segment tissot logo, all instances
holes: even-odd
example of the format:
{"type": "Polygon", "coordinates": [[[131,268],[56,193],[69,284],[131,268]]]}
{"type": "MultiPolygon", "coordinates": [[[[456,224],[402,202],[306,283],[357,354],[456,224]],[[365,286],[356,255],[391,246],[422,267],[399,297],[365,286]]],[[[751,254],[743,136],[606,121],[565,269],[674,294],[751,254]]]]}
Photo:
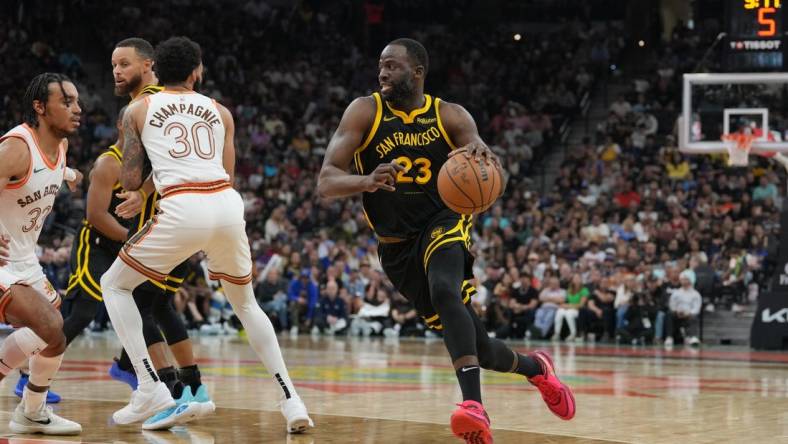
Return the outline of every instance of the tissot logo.
{"type": "Polygon", "coordinates": [[[729,43],[731,50],[736,51],[747,51],[770,50],[779,50],[781,47],[781,40],[736,40],[729,43]]]}
{"type": "Polygon", "coordinates": [[[763,310],[761,314],[761,319],[763,323],[779,322],[780,323],[788,323],[788,308],[784,308],[772,314],[770,309],[768,308],[763,310]]]}

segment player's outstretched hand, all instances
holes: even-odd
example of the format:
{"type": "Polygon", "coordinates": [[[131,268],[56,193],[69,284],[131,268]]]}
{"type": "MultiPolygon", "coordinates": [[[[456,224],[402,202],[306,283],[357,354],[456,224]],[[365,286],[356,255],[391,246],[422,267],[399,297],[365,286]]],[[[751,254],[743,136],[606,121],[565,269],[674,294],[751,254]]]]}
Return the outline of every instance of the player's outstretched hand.
{"type": "Polygon", "coordinates": [[[141,191],[126,191],[116,194],[117,197],[125,201],[117,205],[115,212],[117,216],[126,219],[132,218],[141,212],[144,201],[141,191]]]}
{"type": "Polygon", "coordinates": [[[477,161],[481,161],[483,159],[486,161],[490,161],[497,166],[495,167],[501,168],[500,160],[498,158],[487,145],[481,142],[471,142],[471,143],[460,148],[452,151],[449,153],[449,157],[456,156],[454,155],[462,154],[466,156],[466,158],[473,158],[477,161]]]}
{"type": "Polygon", "coordinates": [[[4,235],[0,235],[0,266],[4,266],[7,265],[9,257],[9,252],[8,250],[10,239],[4,235]]]}
{"type": "Polygon", "coordinates": [[[380,189],[387,191],[395,191],[395,186],[397,173],[404,171],[404,167],[393,160],[392,162],[379,164],[373,172],[365,177],[365,184],[364,191],[369,192],[374,192],[380,189]]]}

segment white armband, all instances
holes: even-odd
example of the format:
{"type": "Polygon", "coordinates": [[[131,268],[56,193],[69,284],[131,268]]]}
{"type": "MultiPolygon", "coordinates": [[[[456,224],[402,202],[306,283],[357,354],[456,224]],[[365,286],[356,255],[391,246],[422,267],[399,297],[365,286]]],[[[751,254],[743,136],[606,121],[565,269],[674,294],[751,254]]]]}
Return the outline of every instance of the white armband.
{"type": "Polygon", "coordinates": [[[68,167],[65,168],[64,180],[69,182],[74,181],[77,177],[77,176],[76,172],[72,169],[68,167]]]}

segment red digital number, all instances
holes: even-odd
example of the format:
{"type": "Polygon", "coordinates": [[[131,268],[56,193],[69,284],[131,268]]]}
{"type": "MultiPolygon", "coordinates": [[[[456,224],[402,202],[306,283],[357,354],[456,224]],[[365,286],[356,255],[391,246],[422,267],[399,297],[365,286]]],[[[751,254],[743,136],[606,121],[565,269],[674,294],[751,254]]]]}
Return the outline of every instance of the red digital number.
{"type": "Polygon", "coordinates": [[[773,37],[776,33],[776,21],[771,16],[767,16],[767,14],[774,14],[777,9],[769,7],[770,8],[760,8],[758,11],[758,22],[763,26],[758,32],[758,36],[765,37],[773,37]]]}

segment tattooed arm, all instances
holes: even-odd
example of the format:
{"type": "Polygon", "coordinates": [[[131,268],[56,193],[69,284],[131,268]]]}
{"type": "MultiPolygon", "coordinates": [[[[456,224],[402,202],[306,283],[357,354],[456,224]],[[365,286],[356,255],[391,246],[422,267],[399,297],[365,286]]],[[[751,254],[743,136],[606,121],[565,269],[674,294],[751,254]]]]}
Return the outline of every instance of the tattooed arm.
{"type": "Polygon", "coordinates": [[[142,185],[144,180],[143,171],[145,165],[147,161],[147,155],[141,141],[141,137],[142,123],[147,112],[147,104],[144,100],[130,104],[123,114],[122,128],[123,152],[123,158],[120,182],[122,186],[125,190],[132,191],[139,189],[142,185]]]}

